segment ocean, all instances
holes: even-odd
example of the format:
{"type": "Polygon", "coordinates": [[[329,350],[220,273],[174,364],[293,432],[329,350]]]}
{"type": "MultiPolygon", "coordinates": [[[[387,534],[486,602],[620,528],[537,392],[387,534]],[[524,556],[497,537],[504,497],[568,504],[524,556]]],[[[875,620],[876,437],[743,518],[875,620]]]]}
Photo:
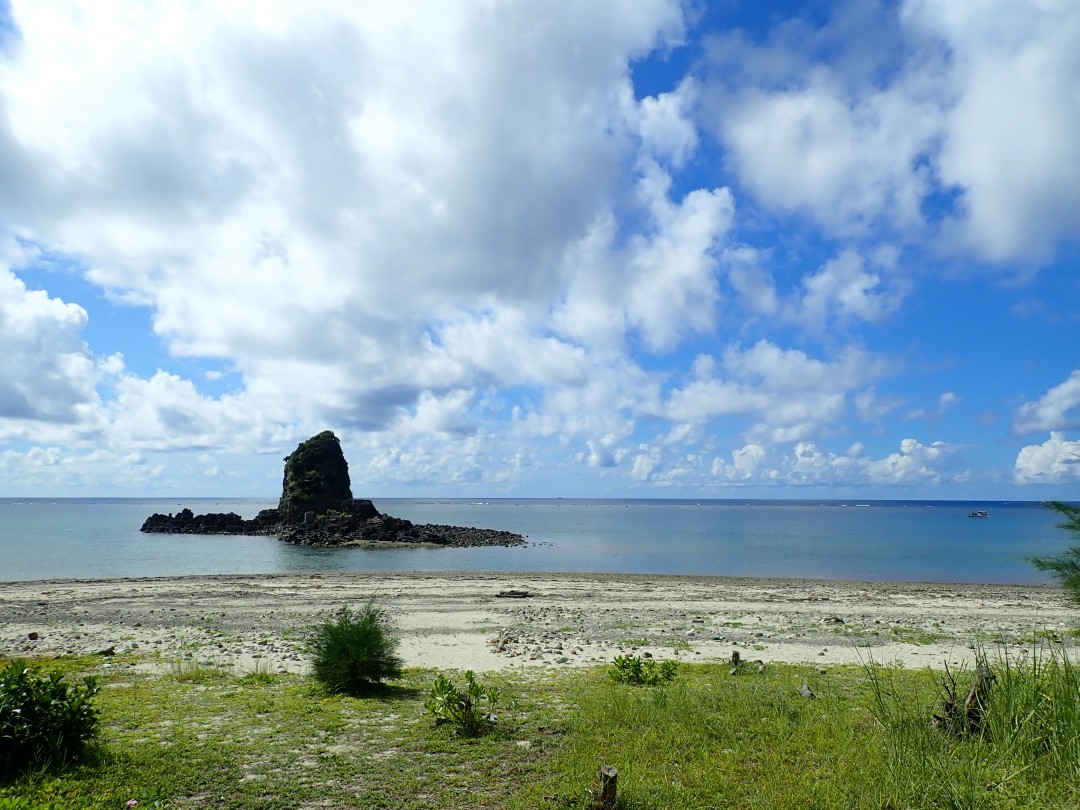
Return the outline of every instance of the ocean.
{"type": "Polygon", "coordinates": [[[0,499],[0,581],[308,572],[461,571],[581,572],[813,578],[835,580],[1044,584],[1051,581],[1026,562],[1031,554],[1057,554],[1070,545],[1070,537],[1056,526],[1058,516],[1035,502],[914,501],[466,499],[374,499],[382,512],[422,523],[439,523],[509,530],[527,535],[524,548],[321,549],[292,546],[268,537],[152,535],[138,532],[143,520],[153,512],[176,512],[187,506],[197,513],[234,511],[248,518],[276,503],[276,499],[167,499],[0,499]],[[968,514],[984,510],[989,517],[971,518],[968,514]]]}

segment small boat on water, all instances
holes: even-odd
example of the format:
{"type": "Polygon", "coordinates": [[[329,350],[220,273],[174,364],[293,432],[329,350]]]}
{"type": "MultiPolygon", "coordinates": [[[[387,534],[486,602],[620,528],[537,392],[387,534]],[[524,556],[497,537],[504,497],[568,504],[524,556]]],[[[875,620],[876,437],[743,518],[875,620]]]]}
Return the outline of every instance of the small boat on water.
{"type": "Polygon", "coordinates": [[[972,518],[988,518],[989,516],[988,512],[983,510],[978,511],[973,511],[968,513],[967,517],[972,518]]]}

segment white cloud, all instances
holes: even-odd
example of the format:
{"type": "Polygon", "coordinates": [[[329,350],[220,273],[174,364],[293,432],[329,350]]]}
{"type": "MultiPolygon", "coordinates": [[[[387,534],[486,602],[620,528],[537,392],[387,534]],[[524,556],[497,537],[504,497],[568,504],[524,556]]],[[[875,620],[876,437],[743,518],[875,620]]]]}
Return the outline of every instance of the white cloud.
{"type": "Polygon", "coordinates": [[[133,428],[150,441],[151,429],[178,420],[193,431],[164,440],[167,445],[228,435],[242,405],[258,409],[264,433],[286,418],[385,429],[427,395],[439,398],[480,385],[573,385],[588,361],[574,341],[592,337],[587,329],[552,335],[549,312],[563,303],[565,286],[596,272],[627,283],[612,319],[616,346],[632,328],[660,347],[711,324],[712,251],[731,219],[728,193],[703,189],[669,201],[662,168],[643,179],[634,206],[654,223],[632,247],[603,242],[585,265],[568,261],[635,191],[621,176],[639,150],[676,165],[687,159],[697,140],[687,114],[694,101],[693,83],[638,104],[632,97],[629,61],[683,34],[677,3],[653,0],[633,5],[455,6],[435,3],[363,8],[334,3],[317,14],[288,2],[168,5],[124,0],[94,10],[57,0],[13,5],[21,40],[0,67],[0,177],[0,216],[33,243],[80,256],[89,278],[120,298],[152,308],[155,330],[174,354],[225,359],[243,381],[244,393],[219,402],[164,376],[142,382],[158,408],[133,428]],[[177,399],[167,417],[164,398],[177,399]]]}
{"type": "Polygon", "coordinates": [[[970,250],[996,262],[1027,258],[1046,259],[1060,238],[1075,237],[1080,230],[1080,101],[1074,89],[1080,72],[1080,7],[1073,3],[1042,0],[936,3],[925,0],[908,0],[902,15],[904,23],[944,42],[949,50],[949,70],[942,78],[954,102],[944,110],[941,151],[938,162],[942,184],[962,191],[958,235],[970,250]]]}
{"type": "Polygon", "coordinates": [[[38,432],[43,430],[56,434],[64,425],[75,426],[82,431],[92,431],[98,426],[96,416],[99,401],[96,386],[101,376],[101,370],[82,338],[81,333],[87,322],[87,314],[82,307],[53,298],[43,291],[28,290],[25,284],[4,265],[0,265],[0,437],[49,439],[38,432]]]}
{"type": "Polygon", "coordinates": [[[838,235],[863,233],[882,224],[920,241],[927,205],[944,238],[970,254],[994,262],[1045,261],[1061,242],[1080,235],[1080,100],[1074,90],[1080,70],[1080,5],[1039,0],[946,3],[908,0],[901,4],[845,4],[834,9],[834,18],[821,28],[789,23],[779,24],[765,45],[751,45],[737,35],[719,39],[714,54],[727,83],[708,90],[711,123],[727,148],[729,163],[756,198],[772,209],[805,214],[838,235]],[[934,195],[956,195],[955,208],[942,223],[934,195]],[[864,30],[853,37],[852,19],[860,15],[864,30]]]}
{"type": "Polygon", "coordinates": [[[714,307],[718,299],[714,253],[720,239],[728,230],[734,214],[733,198],[727,189],[697,190],[691,192],[677,205],[667,199],[671,178],[653,165],[647,168],[641,184],[641,197],[653,214],[658,230],[652,237],[636,239],[632,246],[628,263],[629,279],[625,306],[629,324],[640,329],[648,344],[656,350],[670,350],[688,333],[707,331],[714,323],[714,307]]]}
{"type": "Polygon", "coordinates": [[[862,420],[866,422],[879,423],[885,416],[903,405],[903,400],[894,396],[880,396],[874,387],[872,386],[855,395],[853,400],[862,420]]]}
{"type": "Polygon", "coordinates": [[[44,492],[59,492],[96,494],[104,490],[132,493],[140,493],[159,488],[164,480],[163,465],[150,463],[142,454],[131,452],[116,452],[108,449],[76,450],[45,445],[31,448],[25,451],[7,450],[0,451],[0,486],[6,494],[13,496],[39,496],[44,492]]]}
{"type": "Polygon", "coordinates": [[[696,362],[697,376],[682,387],[673,390],[664,406],[663,416],[676,422],[700,423],[722,416],[745,415],[753,419],[744,436],[753,443],[794,442],[835,431],[848,406],[848,394],[864,386],[882,373],[881,364],[865,352],[852,348],[844,351],[833,361],[817,360],[798,350],[785,350],[768,341],[760,341],[747,351],[735,345],[726,350],[721,361],[722,374],[717,374],[711,358],[696,362]]]}
{"type": "Polygon", "coordinates": [[[691,117],[691,112],[697,101],[697,87],[693,79],[688,78],[681,82],[675,91],[644,98],[640,104],[640,132],[647,149],[660,159],[666,160],[677,168],[682,166],[698,145],[698,137],[696,128],[691,117]]]}
{"type": "Polygon", "coordinates": [[[960,397],[952,391],[947,391],[940,395],[938,399],[936,408],[932,410],[928,410],[925,408],[918,408],[912,409],[903,415],[906,420],[922,419],[939,419],[944,415],[947,410],[960,401],[960,397]]]}
{"type": "MultiPolygon", "coordinates": [[[[898,246],[920,239],[927,193],[962,191],[952,237],[987,257],[1037,256],[1074,227],[1072,168],[1050,178],[1040,155],[1023,153],[1013,169],[965,162],[966,128],[1000,101],[1044,81],[1031,120],[1050,124],[1045,161],[1069,159],[1072,101],[1048,111],[1069,82],[1023,73],[997,95],[978,84],[979,44],[1002,34],[993,24],[963,27],[976,8],[847,4],[822,32],[790,23],[764,48],[729,38],[731,71],[721,93],[703,77],[683,76],[671,91],[638,100],[630,78],[635,60],[681,41],[684,5],[671,0],[633,3],[319,5],[318,13],[284,0],[213,2],[18,0],[12,4],[20,40],[5,43],[0,81],[0,439],[71,448],[108,445],[115,459],[64,451],[72,466],[119,482],[124,457],[195,449],[192,478],[233,477],[226,453],[280,452],[310,433],[332,426],[349,446],[358,481],[492,487],[535,473],[557,482],[574,463],[595,481],[627,476],[647,486],[692,486],[692,482],[933,481],[956,457],[949,445],[911,443],[875,462],[850,434],[856,413],[879,429],[900,403],[874,391],[889,369],[850,334],[890,318],[908,292],[898,246]],[[88,280],[110,298],[148,309],[157,341],[169,350],[156,373],[143,377],[85,344],[87,312],[66,300],[88,280]],[[724,142],[741,186],[766,207],[793,214],[790,241],[776,249],[741,243],[777,224],[720,183],[700,181],[715,155],[701,146],[703,117],[724,142]],[[82,277],[62,294],[28,291],[17,273],[55,258],[82,277]],[[806,217],[842,239],[827,262],[814,257],[819,234],[804,231],[806,217]],[[814,444],[835,437],[858,449],[837,455],[814,444]],[[979,234],[994,227],[1000,238],[979,248],[979,234]]],[[[1005,64],[1073,69],[1061,38],[1040,20],[994,51],[1005,64]]],[[[1075,401],[1054,390],[1017,411],[1017,423],[1039,430],[1069,422],[1075,401]]],[[[986,153],[996,161],[1021,147],[994,131],[986,153]]],[[[56,453],[10,455],[8,463],[43,467],[56,453]]],[[[165,471],[137,479],[158,487],[180,468],[170,461],[165,471]]]]}
{"type": "Polygon", "coordinates": [[[1013,426],[1015,431],[1021,434],[1070,429],[1080,426],[1080,368],[1073,371],[1065,381],[1051,388],[1038,399],[1032,402],[1027,402],[1018,407],[1014,415],[1013,426]]]}
{"type": "Polygon", "coordinates": [[[958,448],[943,442],[935,442],[925,445],[911,438],[901,441],[899,451],[877,459],[866,456],[864,447],[858,443],[842,454],[820,449],[812,442],[798,442],[788,450],[752,443],[732,452],[730,461],[718,457],[714,460],[711,472],[714,477],[726,483],[816,486],[863,486],[872,485],[886,487],[941,483],[966,480],[968,472],[957,468],[958,448]]]}
{"type": "Polygon", "coordinates": [[[1014,480],[1019,483],[1051,483],[1075,481],[1080,478],[1080,441],[1066,439],[1062,431],[1051,431],[1049,440],[1041,444],[1025,446],[1018,453],[1014,467],[1014,480]]]}
{"type": "Polygon", "coordinates": [[[898,280],[891,285],[885,285],[882,272],[887,269],[879,265],[875,271],[867,267],[867,262],[856,250],[844,249],[835,259],[828,262],[816,273],[802,278],[802,295],[793,302],[791,317],[814,331],[821,332],[836,321],[847,323],[854,321],[876,323],[895,312],[902,302],[906,289],[898,280]]]}

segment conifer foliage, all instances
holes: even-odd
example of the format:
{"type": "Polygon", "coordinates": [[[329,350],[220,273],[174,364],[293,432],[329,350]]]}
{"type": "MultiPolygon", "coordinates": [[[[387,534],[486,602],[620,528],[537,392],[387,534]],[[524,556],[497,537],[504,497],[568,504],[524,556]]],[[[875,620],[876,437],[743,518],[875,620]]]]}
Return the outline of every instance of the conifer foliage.
{"type": "Polygon", "coordinates": [[[384,612],[369,601],[362,609],[355,613],[343,605],[331,618],[318,625],[308,645],[312,660],[313,676],[331,693],[357,695],[372,691],[384,681],[400,677],[403,661],[396,653],[399,641],[390,628],[384,612]]]}

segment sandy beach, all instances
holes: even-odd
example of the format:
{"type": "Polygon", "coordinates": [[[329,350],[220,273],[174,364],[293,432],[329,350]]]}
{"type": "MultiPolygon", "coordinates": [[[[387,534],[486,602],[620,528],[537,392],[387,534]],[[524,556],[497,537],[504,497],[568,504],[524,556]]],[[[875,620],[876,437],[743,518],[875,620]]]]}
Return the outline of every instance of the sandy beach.
{"type": "Polygon", "coordinates": [[[827,664],[874,661],[916,667],[971,664],[978,642],[994,651],[1004,638],[1013,652],[1031,648],[1033,636],[1069,638],[1068,629],[1078,624],[1080,613],[1058,588],[1000,585],[882,583],[668,576],[577,574],[314,574],[308,574],[0,583],[0,657],[100,654],[122,665],[161,669],[193,662],[245,671],[306,671],[304,641],[311,626],[342,605],[358,606],[373,598],[384,609],[401,640],[400,651],[407,666],[484,671],[599,665],[622,653],[698,662],[727,661],[737,649],[742,659],[827,664]]]}

